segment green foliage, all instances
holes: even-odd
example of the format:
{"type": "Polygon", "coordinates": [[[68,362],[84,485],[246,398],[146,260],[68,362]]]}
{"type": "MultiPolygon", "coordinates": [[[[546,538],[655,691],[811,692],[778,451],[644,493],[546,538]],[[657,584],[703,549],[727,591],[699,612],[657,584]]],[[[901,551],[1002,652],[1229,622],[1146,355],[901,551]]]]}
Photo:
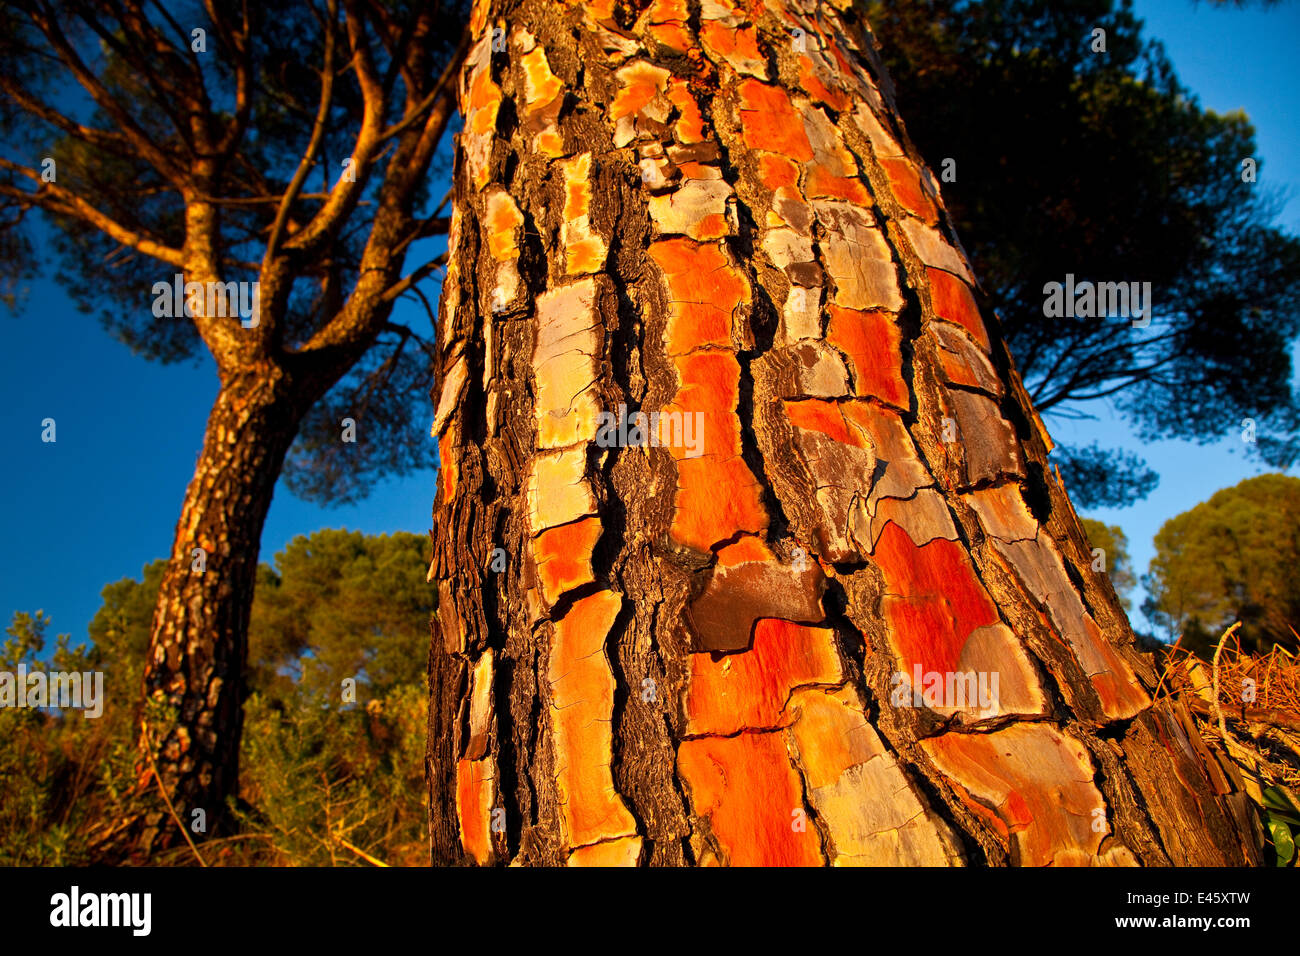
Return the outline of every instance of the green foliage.
{"type": "Polygon", "coordinates": [[[350,677],[369,684],[371,695],[381,698],[396,686],[417,684],[424,680],[435,588],[427,582],[426,540],[409,533],[374,536],[343,530],[327,529],[293,539],[275,558],[274,568],[261,564],[250,626],[249,686],[278,700],[286,692],[322,701],[337,702],[341,680],[350,677]]]}
{"type": "Polygon", "coordinates": [[[1277,787],[1265,787],[1263,793],[1265,822],[1275,850],[1274,865],[1279,867],[1296,866],[1296,842],[1300,834],[1300,808],[1287,792],[1277,787]]]}
{"type": "MultiPolygon", "coordinates": [[[[1143,438],[1171,437],[1210,442],[1237,430],[1243,417],[1256,419],[1261,435],[1253,450],[1274,466],[1286,467],[1300,448],[1300,404],[1292,390],[1291,346],[1300,331],[1300,241],[1274,227],[1279,198],[1261,183],[1242,182],[1240,163],[1251,156],[1263,171],[1250,121],[1241,112],[1222,115],[1203,109],[1176,76],[1160,45],[1145,38],[1129,0],[879,0],[864,5],[897,91],[909,134],[937,174],[945,157],[956,159],[956,180],[941,184],[945,203],[998,313],[1014,357],[1039,412],[1079,416],[1078,402],[1110,396],[1143,438]],[[1043,287],[1071,273],[1080,281],[1151,281],[1154,313],[1149,329],[1134,330],[1128,318],[1044,318],[1043,287]],[[1091,50],[1093,28],[1106,30],[1106,53],[1091,50]]],[[[1060,465],[1073,495],[1090,504],[1127,504],[1151,489],[1140,461],[1092,448],[1064,455],[1060,465]]]]}
{"type": "MultiPolygon", "coordinates": [[[[38,709],[0,708],[0,866],[83,865],[88,862],[83,834],[113,811],[130,778],[129,731],[119,709],[106,702],[102,717],[91,720],[75,709],[56,715],[38,709]]],[[[100,648],[72,647],[66,634],[58,635],[50,660],[42,660],[50,618],[40,610],[33,615],[18,611],[13,616],[0,657],[0,670],[15,672],[21,663],[28,671],[90,671],[104,667],[100,648]]]]}
{"type": "Polygon", "coordinates": [[[403,684],[357,708],[303,706],[284,711],[259,693],[246,702],[241,775],[242,796],[255,810],[242,814],[245,832],[259,835],[264,843],[255,850],[273,853],[273,862],[301,866],[366,865],[365,859],[347,845],[392,865],[418,865],[428,860],[425,836],[426,796],[423,775],[427,704],[426,691],[415,684],[403,684]]]}
{"type": "Polygon", "coordinates": [[[156,596],[167,562],[161,558],[144,566],[141,581],[128,577],[107,585],[101,591],[102,604],[88,626],[89,635],[97,652],[109,670],[106,691],[113,710],[123,712],[135,706],[140,696],[143,672],[156,596]]]}
{"type": "Polygon", "coordinates": [[[1245,480],[1166,522],[1155,537],[1156,554],[1143,581],[1150,595],[1142,609],[1152,620],[1166,629],[1171,640],[1182,634],[1183,646],[1205,655],[1231,623],[1241,620],[1239,635],[1244,651],[1265,652],[1276,643],[1292,649],[1297,643],[1291,628],[1300,622],[1300,479],[1279,474],[1267,474],[1245,480]]]}
{"type": "MultiPolygon", "coordinates": [[[[241,752],[240,834],[205,845],[204,857],[221,864],[368,865],[366,855],[395,865],[425,862],[426,795],[422,768],[427,722],[426,659],[436,590],[425,581],[427,543],[420,536],[402,533],[374,536],[329,528],[294,540],[259,572],[250,627],[249,678],[241,752]],[[356,678],[356,703],[343,703],[341,681],[356,678]]],[[[0,708],[0,865],[89,864],[88,838],[96,827],[121,816],[135,774],[135,720],[155,598],[166,562],[146,564],[141,579],[124,578],[103,588],[103,604],[88,627],[95,645],[70,647],[67,635],[59,635],[48,666],[55,670],[106,671],[104,716],[90,720],[77,711],[57,715],[37,710],[0,708]]],[[[0,651],[0,670],[42,668],[49,616],[16,612],[0,651]]],[[[187,862],[188,848],[181,848],[172,862],[187,862]]]]}
{"type": "Polygon", "coordinates": [[[1082,524],[1092,547],[1101,549],[1104,553],[1106,571],[1126,613],[1132,609],[1131,596],[1137,582],[1128,550],[1128,540],[1118,525],[1107,525],[1097,519],[1081,518],[1082,524]]]}

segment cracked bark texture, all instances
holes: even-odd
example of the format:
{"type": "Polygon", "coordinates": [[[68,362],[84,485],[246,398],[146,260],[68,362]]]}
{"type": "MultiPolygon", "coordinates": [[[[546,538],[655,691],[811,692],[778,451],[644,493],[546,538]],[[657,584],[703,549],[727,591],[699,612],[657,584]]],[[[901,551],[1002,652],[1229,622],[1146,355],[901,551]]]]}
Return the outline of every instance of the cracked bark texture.
{"type": "Polygon", "coordinates": [[[1103,573],[1098,573],[1064,487],[1046,463],[1051,441],[1031,406],[943,207],[936,180],[908,141],[866,24],[847,2],[680,0],[580,3],[486,0],[475,6],[464,73],[449,268],[443,291],[435,427],[442,459],[430,575],[441,595],[430,662],[429,776],[433,862],[528,865],[1240,865],[1258,862],[1258,831],[1231,763],[1199,740],[1181,704],[1153,701],[1155,678],[1103,573]],[[929,696],[931,673],[973,692],[929,696]],[[995,681],[996,695],[974,700],[975,678],[995,681]]]}

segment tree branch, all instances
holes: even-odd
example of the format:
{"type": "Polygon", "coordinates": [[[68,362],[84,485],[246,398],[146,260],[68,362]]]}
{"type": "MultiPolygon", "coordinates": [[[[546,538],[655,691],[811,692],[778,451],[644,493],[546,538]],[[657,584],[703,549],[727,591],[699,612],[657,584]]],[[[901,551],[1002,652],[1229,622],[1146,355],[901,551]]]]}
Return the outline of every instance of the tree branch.
{"type": "Polygon", "coordinates": [[[103,232],[114,240],[143,254],[175,266],[183,267],[184,259],[181,250],[170,247],[155,238],[123,226],[79,196],[54,183],[44,183],[36,171],[0,158],[0,168],[21,174],[39,184],[38,192],[28,193],[5,184],[0,184],[0,195],[8,196],[21,203],[76,218],[103,232]]]}
{"type": "Polygon", "coordinates": [[[189,187],[190,179],[187,171],[173,163],[164,150],[154,145],[152,137],[138,125],[126,110],[87,67],[49,13],[43,11],[30,13],[32,21],[47,39],[64,65],[99,106],[113,118],[141,156],[183,192],[189,187]]]}
{"type": "Polygon", "coordinates": [[[318,108],[307,148],[281,200],[267,243],[263,259],[264,267],[268,267],[274,258],[288,219],[292,203],[300,191],[318,152],[322,141],[332,99],[334,75],[333,63],[337,6],[335,0],[329,0],[328,6],[329,16],[325,29],[324,59],[321,74],[322,89],[318,108]]]}
{"type": "Polygon", "coordinates": [[[392,286],[380,298],[380,302],[388,302],[398,297],[447,261],[446,252],[421,266],[392,286]]]}
{"type": "Polygon", "coordinates": [[[406,114],[401,121],[384,131],[380,136],[381,141],[399,135],[419,120],[437,101],[458,70],[461,61],[469,48],[469,36],[466,30],[451,62],[457,69],[447,68],[429,94],[417,105],[406,114]]]}
{"type": "Polygon", "coordinates": [[[7,76],[0,74],[0,89],[27,112],[73,137],[123,157],[142,159],[134,150],[129,140],[120,133],[88,127],[73,120],[39,100],[15,83],[7,76]]]}
{"type": "Polygon", "coordinates": [[[354,0],[344,0],[346,23],[352,54],[351,63],[361,89],[363,102],[362,122],[352,152],[352,179],[341,176],[330,192],[330,198],[301,231],[285,242],[285,248],[311,256],[336,236],[337,231],[355,206],[364,187],[371,167],[378,156],[380,144],[379,134],[387,104],[382,85],[377,75],[365,37],[361,14],[354,0]]]}

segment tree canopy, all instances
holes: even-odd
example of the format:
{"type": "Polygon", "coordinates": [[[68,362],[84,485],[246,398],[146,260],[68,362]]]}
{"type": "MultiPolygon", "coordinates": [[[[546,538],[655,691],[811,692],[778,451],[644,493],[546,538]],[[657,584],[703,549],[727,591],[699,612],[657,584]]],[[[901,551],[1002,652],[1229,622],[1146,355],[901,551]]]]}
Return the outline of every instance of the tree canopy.
{"type": "Polygon", "coordinates": [[[417,286],[440,266],[438,240],[448,227],[447,197],[435,204],[431,185],[449,177],[450,150],[438,150],[444,128],[454,125],[451,72],[469,5],[464,2],[413,4],[392,0],[351,4],[286,2],[149,4],[70,0],[56,10],[40,0],[21,0],[0,8],[0,297],[17,305],[25,280],[39,271],[38,247],[53,246],[57,277],[72,299],[134,353],[163,363],[196,359],[207,344],[223,377],[271,358],[301,381],[322,380],[327,391],[303,418],[283,474],[295,495],[327,504],[350,503],[365,495],[378,477],[428,467],[432,459],[423,430],[411,427],[410,408],[427,403],[433,319],[429,297],[417,286]],[[153,288],[183,270],[192,279],[208,268],[224,282],[260,282],[260,322],[241,332],[208,315],[156,315],[153,288]],[[348,416],[359,423],[354,444],[339,443],[339,421],[348,416]],[[388,316],[399,296],[414,306],[397,319],[388,316]],[[423,261],[403,277],[402,264],[412,253],[423,261]],[[45,212],[49,228],[40,229],[27,214],[45,212]]]}
{"type": "MultiPolygon", "coordinates": [[[[342,678],[357,678],[360,698],[382,695],[398,685],[419,683],[423,675],[436,589],[425,581],[427,540],[405,532],[373,536],[343,529],[324,529],[292,539],[271,563],[260,563],[250,626],[247,689],[281,701],[295,693],[338,702],[342,678]]],[[[103,604],[88,627],[98,661],[111,664],[118,674],[110,684],[122,703],[135,704],[157,591],[166,562],[160,559],[145,566],[140,579],[126,577],[103,588],[103,604]]]]}
{"type": "Polygon", "coordinates": [[[381,696],[397,685],[419,684],[425,674],[430,620],[435,604],[435,587],[426,582],[428,540],[409,533],[373,536],[336,529],[323,529],[309,536],[297,536],[274,558],[274,565],[261,564],[250,627],[250,686],[267,694],[281,693],[288,680],[301,692],[336,701],[342,678],[360,678],[370,695],[381,696]]]}
{"type": "MultiPolygon", "coordinates": [[[[882,0],[867,5],[911,135],[937,174],[947,159],[955,160],[955,178],[942,184],[945,201],[993,304],[1037,410],[1048,414],[1079,415],[1081,401],[1110,397],[1143,439],[1176,438],[1209,442],[1240,431],[1243,419],[1255,420],[1259,437],[1253,449],[1268,463],[1285,468],[1300,450],[1300,406],[1291,386],[1290,348],[1300,330],[1300,241],[1271,224],[1280,205],[1260,181],[1243,182],[1243,159],[1263,168],[1249,119],[1240,111],[1223,115],[1204,109],[1179,81],[1160,44],[1145,38],[1128,0],[882,0]],[[1150,281],[1154,313],[1148,328],[1134,328],[1126,316],[1044,318],[1044,285],[1069,276],[1078,281],[1150,281]],[[1094,29],[1105,30],[1105,52],[1094,52],[1094,29]]],[[[1157,478],[1136,455],[1095,447],[1062,450],[1060,464],[1077,505],[1124,504],[1145,496],[1157,478]]]]}
{"type": "Polygon", "coordinates": [[[1239,637],[1245,651],[1266,651],[1275,643],[1294,649],[1298,643],[1292,628],[1300,629],[1300,478],[1267,473],[1218,492],[1208,500],[1164,523],[1155,539],[1156,553],[1144,582],[1150,594],[1142,610],[1173,639],[1182,636],[1183,645],[1199,652],[1210,648],[1233,621],[1242,621],[1239,637]]]}

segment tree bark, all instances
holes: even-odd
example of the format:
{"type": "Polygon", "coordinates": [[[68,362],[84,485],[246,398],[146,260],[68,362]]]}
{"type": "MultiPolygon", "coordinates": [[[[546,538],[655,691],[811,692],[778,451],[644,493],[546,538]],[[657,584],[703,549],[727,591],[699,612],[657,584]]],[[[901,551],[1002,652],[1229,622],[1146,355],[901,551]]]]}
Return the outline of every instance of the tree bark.
{"type": "Polygon", "coordinates": [[[1046,457],[1051,447],[946,216],[936,180],[908,141],[868,28],[846,2],[662,0],[646,3],[481,0],[472,13],[473,48],[464,66],[449,267],[442,298],[436,423],[441,459],[431,570],[441,593],[430,661],[429,776],[433,862],[550,864],[1239,865],[1259,862],[1257,827],[1230,761],[1200,740],[1181,703],[1153,700],[1157,681],[1046,457]]]}
{"type": "Polygon", "coordinates": [[[228,827],[227,798],[238,793],[238,751],[241,733],[248,628],[262,530],[281,468],[305,408],[302,397],[293,393],[283,369],[264,362],[224,382],[209,416],[203,448],[187,491],[153,616],[150,651],[144,674],[144,701],[135,812],[101,847],[108,853],[116,845],[127,855],[140,857],[184,843],[187,831],[196,844],[228,827]]]}

